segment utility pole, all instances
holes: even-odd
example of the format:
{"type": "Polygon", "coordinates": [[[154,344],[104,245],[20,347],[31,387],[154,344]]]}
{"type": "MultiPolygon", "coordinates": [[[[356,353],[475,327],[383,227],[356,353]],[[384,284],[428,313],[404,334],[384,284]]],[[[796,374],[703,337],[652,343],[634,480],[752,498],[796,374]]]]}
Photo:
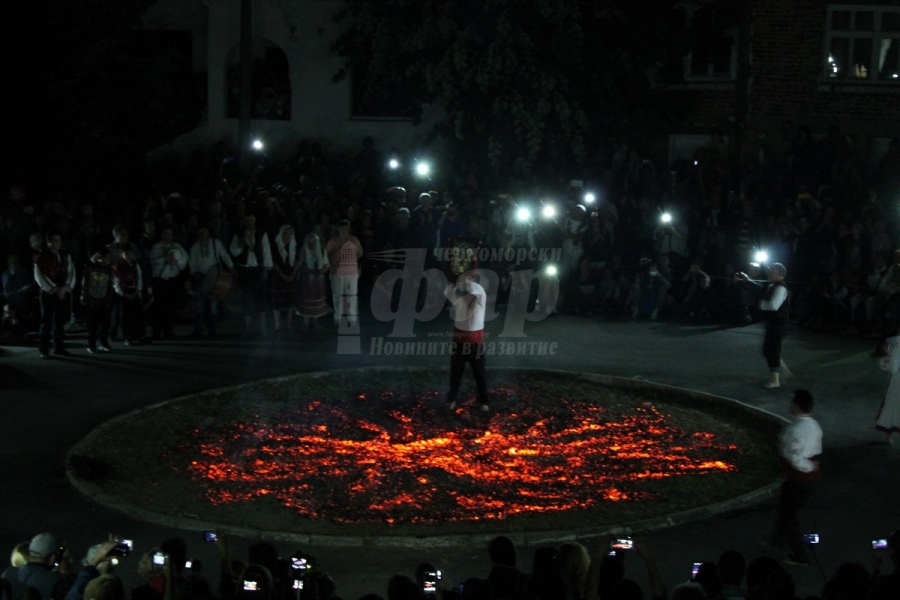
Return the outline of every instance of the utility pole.
{"type": "Polygon", "coordinates": [[[252,107],[252,0],[241,0],[240,25],[240,90],[238,151],[240,176],[242,181],[249,179],[251,167],[250,143],[252,107]]]}

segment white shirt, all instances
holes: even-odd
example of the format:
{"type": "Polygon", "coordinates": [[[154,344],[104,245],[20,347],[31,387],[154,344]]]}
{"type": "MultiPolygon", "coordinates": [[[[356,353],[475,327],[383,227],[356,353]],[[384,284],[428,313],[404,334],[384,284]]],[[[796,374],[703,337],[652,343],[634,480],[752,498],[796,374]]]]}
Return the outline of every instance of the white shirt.
{"type": "Polygon", "coordinates": [[[483,331],[486,311],[486,292],[480,284],[471,281],[466,284],[456,284],[448,286],[445,291],[445,295],[451,303],[451,316],[455,323],[455,328],[462,331],[483,331]]]}
{"type": "Polygon", "coordinates": [[[171,279],[177,276],[187,266],[188,260],[187,254],[181,245],[176,242],[159,242],[153,246],[150,256],[153,277],[165,280],[171,279]],[[176,264],[172,265],[168,262],[170,258],[175,258],[176,264]]]}
{"type": "Polygon", "coordinates": [[[781,455],[795,470],[805,473],[811,473],[817,469],[817,465],[809,459],[822,453],[822,431],[817,421],[808,415],[798,415],[791,424],[786,427],[781,436],[781,446],[780,451],[781,455]]]}
{"type": "Polygon", "coordinates": [[[783,285],[777,285],[774,290],[770,299],[768,300],[764,298],[760,300],[759,305],[760,310],[765,311],[777,311],[781,306],[787,297],[787,288],[783,285]]]}
{"type": "MultiPolygon", "coordinates": [[[[61,263],[61,268],[65,271],[66,277],[65,284],[70,290],[74,289],[77,281],[77,277],[71,255],[66,254],[65,264],[62,264],[61,255],[58,251],[56,254],[57,261],[61,263]]],[[[35,262],[33,272],[34,279],[44,293],[51,293],[56,286],[53,282],[49,280],[41,270],[37,262],[35,262]]]]}
{"type": "MultiPolygon", "coordinates": [[[[262,257],[262,266],[257,262],[255,254],[252,248],[247,251],[246,264],[237,265],[243,267],[256,267],[261,266],[267,269],[273,268],[273,262],[271,254],[271,249],[267,233],[262,232],[260,242],[262,257]]],[[[240,256],[244,250],[243,238],[239,238],[238,235],[233,235],[230,247],[231,254],[236,257],[240,256]]],[[[258,231],[254,235],[261,235],[258,231]]]]}
{"type": "Polygon", "coordinates": [[[213,238],[209,238],[208,244],[204,245],[199,241],[195,242],[190,251],[189,266],[191,273],[207,274],[212,267],[217,265],[220,260],[229,269],[233,268],[233,261],[220,240],[213,238]]]}

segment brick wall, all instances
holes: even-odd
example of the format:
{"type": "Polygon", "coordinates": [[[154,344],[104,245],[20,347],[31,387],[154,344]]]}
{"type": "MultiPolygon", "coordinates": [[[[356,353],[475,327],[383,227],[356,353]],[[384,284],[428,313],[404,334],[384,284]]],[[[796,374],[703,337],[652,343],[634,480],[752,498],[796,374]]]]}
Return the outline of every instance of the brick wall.
{"type": "MultiPolygon", "coordinates": [[[[829,125],[838,124],[851,138],[886,137],[900,136],[900,85],[835,86],[841,90],[824,89],[821,76],[827,8],[829,3],[822,0],[753,0],[752,51],[752,77],[748,125],[752,130],[775,131],[781,121],[789,118],[799,125],[807,125],[816,133],[824,133],[829,125]]],[[[732,91],[703,89],[702,85],[689,89],[666,92],[688,101],[691,108],[685,127],[694,130],[709,130],[715,127],[726,129],[730,126],[734,103],[732,91]]],[[[841,0],[841,4],[873,5],[877,2],[841,0]]],[[[894,1],[881,0],[882,4],[893,5],[894,1]]]]}

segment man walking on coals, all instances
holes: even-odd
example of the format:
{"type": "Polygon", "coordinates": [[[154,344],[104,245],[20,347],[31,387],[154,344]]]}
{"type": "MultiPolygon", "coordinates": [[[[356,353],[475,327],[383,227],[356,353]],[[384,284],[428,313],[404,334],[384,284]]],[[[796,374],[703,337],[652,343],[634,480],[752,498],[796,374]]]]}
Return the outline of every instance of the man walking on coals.
{"type": "MultiPolygon", "coordinates": [[[[782,375],[788,377],[792,374],[781,357],[782,343],[788,331],[791,306],[791,298],[790,293],[784,282],[786,270],[782,263],[773,263],[769,268],[769,279],[770,283],[759,303],[760,310],[764,313],[766,321],[766,328],[763,346],[763,353],[770,371],[770,378],[764,387],[769,388],[780,388],[782,375]]],[[[745,273],[738,273],[737,278],[759,285],[751,280],[745,273]]]]}
{"type": "Polygon", "coordinates": [[[484,324],[486,308],[486,293],[483,287],[474,281],[471,274],[467,273],[459,276],[455,284],[450,284],[444,293],[451,304],[451,317],[455,320],[451,345],[451,360],[450,383],[447,400],[451,410],[456,409],[456,400],[466,363],[471,365],[476,385],[480,410],[485,412],[489,410],[487,385],[485,375],[485,367],[484,324]]]}

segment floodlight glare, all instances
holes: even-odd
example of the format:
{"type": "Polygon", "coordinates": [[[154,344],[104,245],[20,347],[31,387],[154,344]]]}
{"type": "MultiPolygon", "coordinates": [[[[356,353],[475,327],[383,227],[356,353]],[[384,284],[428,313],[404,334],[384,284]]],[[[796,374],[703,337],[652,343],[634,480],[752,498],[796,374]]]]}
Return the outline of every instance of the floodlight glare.
{"type": "Polygon", "coordinates": [[[552,205],[548,204],[543,207],[542,211],[542,215],[546,218],[550,219],[556,216],[556,208],[552,205]]]}
{"type": "Polygon", "coordinates": [[[393,158],[389,160],[388,165],[390,169],[395,170],[399,168],[400,166],[400,161],[395,158],[393,158]]]}
{"type": "Polygon", "coordinates": [[[555,276],[558,274],[558,270],[556,266],[554,265],[548,265],[545,270],[547,275],[550,276],[555,276]]]}
{"type": "Polygon", "coordinates": [[[531,212],[528,208],[522,207],[517,210],[516,215],[517,219],[522,222],[526,222],[530,220],[531,216],[531,212]]]}
{"type": "Polygon", "coordinates": [[[756,252],[754,257],[756,262],[762,264],[767,263],[769,259],[768,252],[761,250],[756,252]]]}
{"type": "Polygon", "coordinates": [[[264,146],[263,142],[261,140],[257,139],[252,142],[252,148],[257,151],[259,151],[263,150],[264,146]]]}
{"type": "Polygon", "coordinates": [[[661,222],[664,223],[671,223],[673,218],[670,212],[663,212],[660,217],[661,222]]]}
{"type": "Polygon", "coordinates": [[[591,204],[595,202],[596,198],[595,194],[589,192],[585,194],[584,195],[584,202],[587,204],[591,204]]]}
{"type": "Polygon", "coordinates": [[[426,177],[430,174],[431,169],[429,164],[425,162],[419,162],[416,166],[416,172],[419,176],[426,177]]]}

